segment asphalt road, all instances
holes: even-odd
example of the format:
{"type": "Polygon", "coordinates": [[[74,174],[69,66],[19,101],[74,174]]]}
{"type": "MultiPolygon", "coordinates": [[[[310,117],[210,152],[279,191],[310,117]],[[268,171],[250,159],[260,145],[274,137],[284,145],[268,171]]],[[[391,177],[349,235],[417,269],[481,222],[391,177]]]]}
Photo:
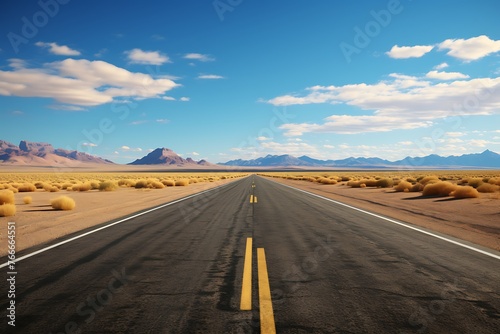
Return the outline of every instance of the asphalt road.
{"type": "MultiPolygon", "coordinates": [[[[16,264],[15,301],[16,327],[9,326],[7,314],[9,282],[5,279],[0,282],[2,318],[0,333],[259,333],[262,324],[274,325],[277,333],[497,333],[500,326],[500,260],[361,212],[283,186],[261,177],[251,176],[198,196],[152,211],[22,260],[16,264]],[[251,310],[241,310],[240,306],[247,239],[252,239],[250,273],[251,310]],[[272,302],[265,299],[266,279],[272,302]]],[[[32,249],[18,253],[18,257],[31,253],[32,249]]],[[[5,278],[9,268],[3,267],[5,278]]]]}

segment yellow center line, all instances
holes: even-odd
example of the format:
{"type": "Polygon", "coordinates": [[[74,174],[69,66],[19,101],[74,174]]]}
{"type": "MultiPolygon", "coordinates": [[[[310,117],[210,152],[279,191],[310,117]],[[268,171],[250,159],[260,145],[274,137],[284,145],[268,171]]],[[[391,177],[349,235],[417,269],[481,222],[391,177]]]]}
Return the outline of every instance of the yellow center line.
{"type": "Polygon", "coordinates": [[[257,248],[258,273],[259,298],[261,333],[264,334],[269,334],[276,333],[270,288],[268,276],[267,267],[265,256],[265,252],[263,248],[257,248]]]}
{"type": "Polygon", "coordinates": [[[240,310],[252,310],[252,304],[251,300],[252,294],[252,238],[247,238],[244,264],[243,275],[242,289],[241,293],[240,310]]]}
{"type": "Polygon", "coordinates": [[[253,197],[255,196],[251,195],[250,196],[250,203],[253,203],[253,197]]]}

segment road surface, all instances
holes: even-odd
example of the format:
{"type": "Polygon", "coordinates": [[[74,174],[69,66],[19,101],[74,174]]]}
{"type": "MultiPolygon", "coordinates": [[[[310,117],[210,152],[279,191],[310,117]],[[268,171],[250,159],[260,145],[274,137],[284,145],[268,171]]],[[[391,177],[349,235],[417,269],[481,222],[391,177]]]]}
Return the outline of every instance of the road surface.
{"type": "MultiPolygon", "coordinates": [[[[497,333],[500,326],[500,261],[496,252],[490,256],[285,186],[257,176],[250,176],[211,191],[137,216],[34,255],[15,263],[15,328],[8,324],[9,282],[5,279],[0,282],[2,316],[1,333],[257,333],[261,332],[294,333],[497,333]]],[[[18,258],[37,250],[31,249],[15,254],[18,258]]],[[[8,279],[8,266],[2,269],[8,279]]]]}

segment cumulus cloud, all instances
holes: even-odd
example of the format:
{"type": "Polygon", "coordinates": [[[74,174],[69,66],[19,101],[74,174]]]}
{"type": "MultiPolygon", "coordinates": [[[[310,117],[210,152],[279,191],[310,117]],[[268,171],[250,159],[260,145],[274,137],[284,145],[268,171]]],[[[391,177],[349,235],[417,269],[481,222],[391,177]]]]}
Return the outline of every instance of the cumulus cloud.
{"type": "Polygon", "coordinates": [[[41,47],[50,49],[49,50],[49,52],[55,55],[72,56],[78,56],[81,54],[79,51],[75,50],[72,49],[67,46],[62,45],[58,45],[57,43],[36,42],[35,45],[41,47]]]}
{"type": "Polygon", "coordinates": [[[191,60],[197,60],[203,62],[214,61],[215,59],[209,55],[205,54],[195,53],[187,53],[189,54],[185,54],[183,58],[191,60]]]}
{"type": "Polygon", "coordinates": [[[142,148],[132,148],[128,146],[125,145],[120,147],[120,150],[124,152],[141,152],[143,151],[142,148]]]}
{"type": "Polygon", "coordinates": [[[63,104],[82,106],[95,106],[116,101],[116,98],[155,98],[178,86],[174,81],[162,78],[156,79],[147,74],[132,72],[103,61],[96,61],[68,59],[61,61],[46,64],[41,68],[27,68],[24,63],[14,59],[9,65],[14,69],[9,71],[0,70],[0,95],[11,96],[51,98],[63,104]]]}
{"type": "Polygon", "coordinates": [[[128,58],[131,63],[141,64],[156,65],[161,65],[165,63],[171,62],[168,56],[162,54],[158,51],[144,51],[140,49],[136,48],[129,51],[124,52],[127,54],[128,58]]]}
{"type": "Polygon", "coordinates": [[[406,46],[402,46],[394,45],[390,51],[386,52],[387,55],[392,58],[398,59],[415,58],[419,58],[429,52],[433,49],[433,45],[426,45],[406,46]]]}
{"type": "Polygon", "coordinates": [[[500,87],[500,78],[480,78],[448,82],[429,83],[421,79],[413,78],[406,78],[396,74],[389,79],[373,84],[360,83],[341,86],[315,86],[306,89],[306,93],[301,96],[284,95],[270,99],[268,103],[278,106],[283,106],[313,104],[336,104],[356,107],[363,111],[366,115],[352,115],[342,114],[329,116],[320,123],[288,123],[281,126],[287,136],[298,136],[310,132],[327,132],[350,134],[372,132],[384,132],[399,129],[412,129],[431,126],[436,120],[448,117],[470,115],[488,115],[500,113],[500,95],[495,93],[500,87]],[[415,80],[413,84],[402,84],[406,80],[415,80]]]}
{"type": "Polygon", "coordinates": [[[97,147],[98,145],[94,143],[89,143],[85,142],[81,145],[83,146],[92,147],[97,147]]]}
{"type": "Polygon", "coordinates": [[[466,61],[471,61],[479,59],[496,52],[500,51],[500,40],[491,40],[488,36],[482,35],[477,37],[473,37],[468,39],[447,39],[438,45],[438,50],[448,50],[447,55],[466,61]]]}
{"type": "Polygon", "coordinates": [[[458,72],[447,72],[441,71],[441,72],[435,70],[428,72],[425,77],[432,79],[445,80],[464,79],[469,78],[469,76],[458,72]]]}
{"type": "Polygon", "coordinates": [[[179,100],[179,101],[186,102],[190,101],[190,98],[188,97],[181,97],[179,100]]]}
{"type": "Polygon", "coordinates": [[[442,63],[435,66],[434,65],[434,69],[438,70],[443,69],[449,67],[449,65],[445,62],[442,63]]]}

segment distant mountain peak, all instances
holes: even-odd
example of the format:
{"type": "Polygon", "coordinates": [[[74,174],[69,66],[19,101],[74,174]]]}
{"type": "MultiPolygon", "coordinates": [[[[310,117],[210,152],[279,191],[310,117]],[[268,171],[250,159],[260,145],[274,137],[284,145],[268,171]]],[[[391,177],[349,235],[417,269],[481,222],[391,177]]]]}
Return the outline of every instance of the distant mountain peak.
{"type": "MultiPolygon", "coordinates": [[[[175,165],[180,167],[187,166],[195,166],[199,165],[201,161],[199,163],[191,158],[184,159],[171,149],[166,148],[162,147],[154,150],[145,156],[128,164],[131,165],[175,165]]],[[[203,160],[204,161],[203,165],[213,165],[203,160]]]]}

